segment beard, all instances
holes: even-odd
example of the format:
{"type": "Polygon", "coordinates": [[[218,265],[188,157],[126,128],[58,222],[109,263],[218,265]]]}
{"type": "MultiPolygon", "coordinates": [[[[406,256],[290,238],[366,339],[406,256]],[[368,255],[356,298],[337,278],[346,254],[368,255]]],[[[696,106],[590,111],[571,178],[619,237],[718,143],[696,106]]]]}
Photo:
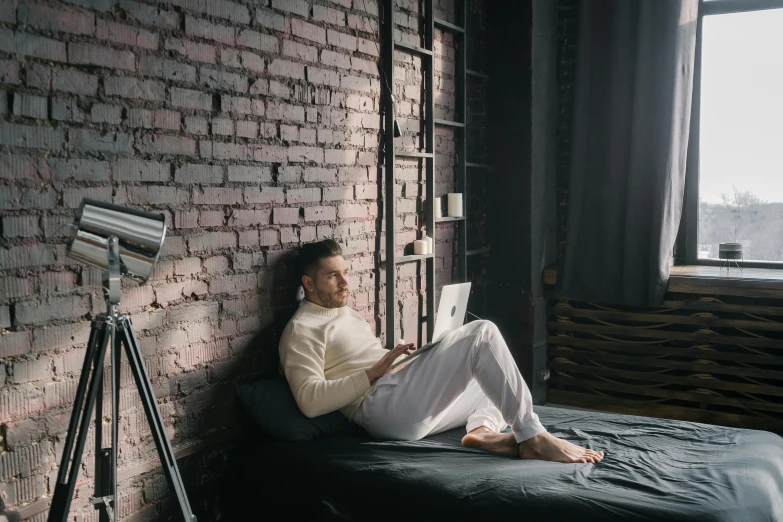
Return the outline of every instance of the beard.
{"type": "Polygon", "coordinates": [[[349,296],[348,290],[344,293],[337,292],[333,293],[328,292],[319,290],[316,290],[316,294],[319,300],[323,303],[326,308],[337,308],[345,306],[347,304],[348,294],[349,296]]]}

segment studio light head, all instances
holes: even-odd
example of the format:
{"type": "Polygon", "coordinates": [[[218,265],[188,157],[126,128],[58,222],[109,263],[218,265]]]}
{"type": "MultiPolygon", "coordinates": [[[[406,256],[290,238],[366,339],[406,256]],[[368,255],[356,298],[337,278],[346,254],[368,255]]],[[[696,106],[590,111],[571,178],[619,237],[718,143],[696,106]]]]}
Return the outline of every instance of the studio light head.
{"type": "Polygon", "coordinates": [[[161,251],[166,231],[165,218],[163,214],[147,212],[89,199],[83,199],[76,213],[72,231],[66,250],[68,256],[78,261],[105,271],[104,282],[109,294],[108,298],[115,304],[119,302],[119,277],[126,277],[139,283],[145,283],[149,277],[161,251]]]}

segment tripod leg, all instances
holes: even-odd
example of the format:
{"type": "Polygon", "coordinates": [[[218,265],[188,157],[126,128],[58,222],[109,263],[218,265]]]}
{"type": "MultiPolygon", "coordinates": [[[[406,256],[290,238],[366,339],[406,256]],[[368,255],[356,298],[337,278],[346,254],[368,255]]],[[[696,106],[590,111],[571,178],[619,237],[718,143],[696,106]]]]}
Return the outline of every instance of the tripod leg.
{"type": "MultiPolygon", "coordinates": [[[[96,369],[96,379],[98,379],[98,385],[99,390],[96,397],[95,406],[95,441],[94,448],[95,454],[94,466],[95,470],[94,493],[94,498],[103,498],[111,494],[109,490],[109,482],[111,475],[111,467],[110,456],[107,451],[103,448],[103,432],[102,428],[103,422],[103,368],[96,369]]],[[[98,514],[99,518],[99,522],[110,522],[108,514],[105,509],[100,509],[98,514]]],[[[98,504],[95,509],[99,509],[98,504]]]]}
{"type": "Polygon", "coordinates": [[[83,404],[90,376],[91,366],[96,353],[98,336],[102,334],[101,328],[105,325],[97,319],[92,322],[87,348],[84,359],[70,420],[58,474],[57,482],[62,483],[66,481],[68,466],[73,447],[76,428],[78,424],[79,414],[83,404]]]}
{"type": "Polygon", "coordinates": [[[50,510],[47,518],[47,522],[66,522],[71,503],[80,466],[89,426],[89,421],[102,380],[103,363],[110,334],[106,318],[103,314],[93,322],[87,351],[81,374],[63,454],[50,510]],[[80,412],[81,414],[77,432],[77,421],[80,412]],[[91,364],[94,360],[93,371],[90,372],[91,364]],[[86,401],[82,410],[85,393],[86,401]],[[72,463],[68,472],[69,460],[72,463]],[[74,437],[76,438],[74,450],[74,437]]]}
{"type": "Polygon", "coordinates": [[[119,443],[119,419],[120,409],[119,405],[120,393],[121,361],[122,350],[120,337],[116,335],[116,327],[112,339],[112,435],[111,458],[112,466],[111,489],[111,495],[114,500],[113,504],[113,522],[117,522],[119,510],[117,491],[118,447],[119,443]]]}
{"type": "Polygon", "coordinates": [[[132,329],[130,319],[123,315],[117,320],[118,334],[125,346],[130,367],[139,392],[146,416],[148,420],[166,478],[177,498],[185,522],[196,522],[196,517],[192,514],[173,451],[166,435],[165,428],[141,354],[139,347],[132,329]]]}
{"type": "MultiPolygon", "coordinates": [[[[95,477],[95,484],[94,501],[99,512],[99,522],[117,522],[118,512],[117,479],[119,403],[121,356],[121,347],[119,339],[116,335],[116,326],[113,321],[110,331],[111,356],[112,360],[111,367],[111,448],[103,448],[102,426],[103,422],[102,408],[103,402],[103,386],[99,384],[101,391],[96,398],[95,477]]],[[[115,307],[110,307],[110,317],[115,317],[115,307]]]]}
{"type": "Polygon", "coordinates": [[[94,502],[96,507],[99,511],[98,522],[116,522],[117,513],[116,490],[116,458],[114,450],[116,437],[114,428],[117,409],[115,405],[115,387],[117,368],[120,363],[115,359],[118,348],[115,343],[116,335],[116,329],[112,327],[109,342],[112,347],[111,382],[112,400],[112,445],[111,449],[103,447],[103,377],[99,386],[100,390],[96,398],[95,411],[96,430],[95,439],[95,461],[94,502]]]}

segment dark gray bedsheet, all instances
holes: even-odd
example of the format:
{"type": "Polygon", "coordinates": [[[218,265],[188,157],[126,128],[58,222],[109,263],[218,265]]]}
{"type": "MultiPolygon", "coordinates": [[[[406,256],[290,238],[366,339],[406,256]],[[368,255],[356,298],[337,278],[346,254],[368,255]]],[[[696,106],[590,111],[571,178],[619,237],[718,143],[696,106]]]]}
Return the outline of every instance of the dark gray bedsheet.
{"type": "Polygon", "coordinates": [[[769,432],[727,428],[696,423],[541,407],[535,408],[549,432],[579,444],[606,451],[605,460],[599,464],[564,464],[514,459],[462,448],[460,440],[465,430],[454,430],[416,442],[377,441],[364,436],[344,436],[319,439],[304,443],[267,442],[256,449],[257,463],[276,477],[277,495],[316,495],[353,520],[463,520],[578,521],[681,521],[760,522],[783,521],[783,438],[769,432]]]}

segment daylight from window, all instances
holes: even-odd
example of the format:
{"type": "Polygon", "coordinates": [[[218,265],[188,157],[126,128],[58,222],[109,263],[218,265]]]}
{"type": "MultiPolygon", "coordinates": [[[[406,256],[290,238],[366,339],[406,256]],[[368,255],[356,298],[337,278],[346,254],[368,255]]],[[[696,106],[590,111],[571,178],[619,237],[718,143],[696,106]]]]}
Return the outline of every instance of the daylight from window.
{"type": "Polygon", "coordinates": [[[744,260],[783,262],[783,52],[783,8],[753,12],[708,16],[703,18],[700,132],[698,258],[718,259],[718,244],[726,242],[742,243],[744,260]]]}

